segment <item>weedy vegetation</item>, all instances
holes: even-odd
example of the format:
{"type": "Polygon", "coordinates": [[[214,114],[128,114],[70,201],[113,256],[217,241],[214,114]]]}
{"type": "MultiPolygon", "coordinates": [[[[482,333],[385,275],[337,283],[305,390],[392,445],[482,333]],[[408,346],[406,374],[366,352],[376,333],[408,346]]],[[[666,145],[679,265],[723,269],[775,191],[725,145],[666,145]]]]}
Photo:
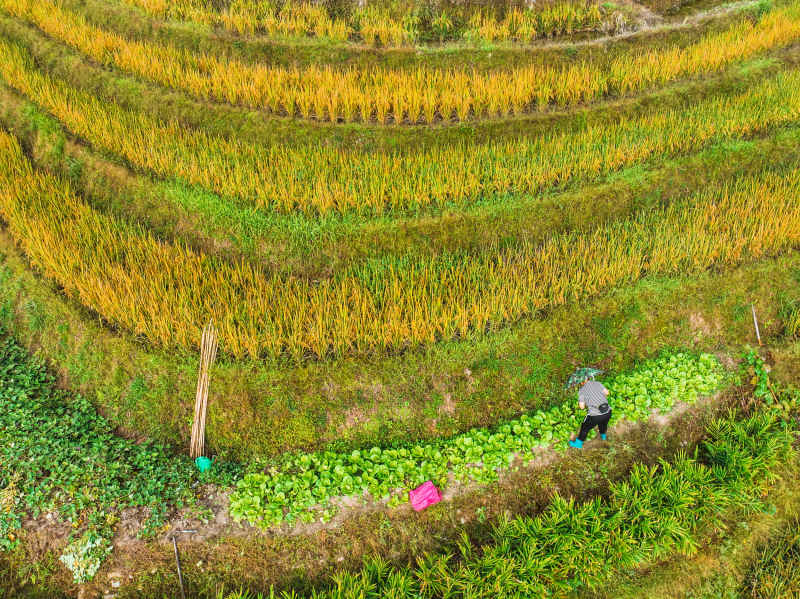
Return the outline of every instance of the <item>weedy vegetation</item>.
{"type": "MultiPolygon", "coordinates": [[[[11,550],[18,544],[23,517],[44,518],[48,513],[71,525],[70,542],[60,559],[73,573],[76,583],[91,580],[110,550],[114,527],[124,510],[134,508],[142,512],[140,534],[145,537],[154,535],[164,523],[169,510],[195,504],[193,485],[199,478],[186,457],[172,455],[162,447],[148,442],[138,444],[118,437],[86,398],[69,394],[56,388],[55,382],[41,361],[33,359],[4,332],[0,329],[0,456],[3,466],[0,476],[3,508],[0,512],[0,549],[11,550]]],[[[205,481],[214,480],[206,474],[205,481]]]]}

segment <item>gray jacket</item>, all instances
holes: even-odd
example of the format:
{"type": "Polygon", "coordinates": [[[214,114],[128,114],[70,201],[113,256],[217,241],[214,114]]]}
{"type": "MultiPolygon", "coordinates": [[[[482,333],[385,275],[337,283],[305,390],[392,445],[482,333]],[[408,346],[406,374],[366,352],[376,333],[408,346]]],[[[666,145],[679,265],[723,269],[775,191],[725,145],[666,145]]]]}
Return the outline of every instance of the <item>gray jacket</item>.
{"type": "Polygon", "coordinates": [[[610,410],[608,399],[608,392],[604,385],[596,381],[589,380],[579,389],[579,401],[586,405],[588,416],[599,416],[607,414],[610,410]]]}

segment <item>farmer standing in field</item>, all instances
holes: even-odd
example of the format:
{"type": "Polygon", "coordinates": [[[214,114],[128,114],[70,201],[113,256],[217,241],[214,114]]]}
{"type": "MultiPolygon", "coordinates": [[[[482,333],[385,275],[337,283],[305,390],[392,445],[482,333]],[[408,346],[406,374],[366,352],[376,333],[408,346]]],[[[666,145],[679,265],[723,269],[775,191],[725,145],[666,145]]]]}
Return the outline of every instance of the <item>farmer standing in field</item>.
{"type": "Polygon", "coordinates": [[[579,408],[587,410],[587,414],[581,426],[577,439],[573,436],[568,445],[579,450],[583,445],[589,432],[597,425],[601,439],[606,440],[607,427],[611,416],[611,409],[608,402],[609,391],[604,385],[586,376],[579,391],[579,408]]]}

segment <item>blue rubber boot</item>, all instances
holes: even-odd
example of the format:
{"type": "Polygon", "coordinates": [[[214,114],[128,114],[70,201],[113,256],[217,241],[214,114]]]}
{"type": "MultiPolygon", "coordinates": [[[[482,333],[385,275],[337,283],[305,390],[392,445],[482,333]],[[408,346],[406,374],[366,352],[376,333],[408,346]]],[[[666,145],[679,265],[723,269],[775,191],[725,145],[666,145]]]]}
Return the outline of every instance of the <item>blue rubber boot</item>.
{"type": "Polygon", "coordinates": [[[577,449],[581,449],[583,445],[583,442],[579,439],[577,439],[573,441],[569,441],[568,444],[569,446],[577,449]]]}
{"type": "Polygon", "coordinates": [[[600,436],[603,441],[606,441],[607,439],[607,435],[605,434],[601,434],[600,436]]]}

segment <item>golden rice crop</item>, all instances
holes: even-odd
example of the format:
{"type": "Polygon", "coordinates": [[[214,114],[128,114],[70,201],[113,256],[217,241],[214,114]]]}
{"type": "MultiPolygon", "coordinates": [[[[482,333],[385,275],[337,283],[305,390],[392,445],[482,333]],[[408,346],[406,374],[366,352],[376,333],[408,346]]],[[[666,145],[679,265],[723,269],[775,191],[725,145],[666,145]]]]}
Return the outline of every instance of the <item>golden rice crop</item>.
{"type": "Polygon", "coordinates": [[[258,108],[277,114],[332,121],[355,120],[429,122],[439,117],[462,120],[518,114],[552,104],[564,106],[595,100],[607,94],[628,93],[688,76],[718,71],[733,62],[800,39],[800,8],[795,6],[772,11],[755,24],[746,19],[721,32],[708,34],[687,47],[634,52],[617,58],[611,65],[585,63],[562,67],[530,66],[485,72],[472,68],[443,69],[424,66],[405,69],[316,66],[288,67],[250,64],[205,53],[191,52],[154,42],[129,40],[91,25],[82,17],[63,9],[57,0],[0,0],[0,7],[35,24],[47,34],[65,42],[99,62],[127,71],[147,80],[186,91],[196,97],[258,108]]]}
{"type": "Polygon", "coordinates": [[[33,170],[13,137],[0,132],[0,216],[33,265],[58,283],[68,294],[109,321],[166,348],[196,347],[200,328],[212,317],[220,330],[220,346],[234,356],[261,356],[266,354],[323,355],[333,352],[380,350],[412,346],[492,328],[554,306],[593,295],[650,273],[696,272],[714,265],[730,265],[780,252],[800,244],[800,170],[782,178],[748,179],[717,191],[706,191],[686,202],[640,214],[589,233],[560,234],[535,247],[524,246],[492,256],[464,259],[448,256],[416,261],[404,260],[365,267],[319,283],[288,277],[273,277],[247,263],[225,263],[177,245],[165,244],[141,229],[97,212],[70,191],[68,183],[33,170]]]}
{"type": "Polygon", "coordinates": [[[596,4],[577,4],[568,2],[552,4],[536,10],[530,9],[510,8],[502,20],[498,20],[494,15],[478,12],[474,14],[464,35],[468,39],[477,39],[490,42],[511,40],[529,42],[542,37],[552,37],[598,27],[603,16],[600,7],[596,4]]]}
{"type": "MultiPolygon", "coordinates": [[[[213,26],[220,26],[240,34],[266,33],[273,36],[290,37],[314,36],[343,42],[352,37],[374,46],[398,46],[413,43],[418,37],[419,18],[411,11],[396,11],[382,5],[373,4],[356,8],[350,18],[332,18],[323,7],[305,2],[287,2],[280,6],[265,0],[232,0],[222,11],[216,11],[205,3],[194,0],[126,0],[158,18],[194,21],[213,26]]],[[[491,13],[475,12],[460,35],[467,40],[504,41],[531,41],[540,37],[553,36],[599,26],[602,16],[601,8],[595,3],[563,2],[536,8],[524,9],[510,8],[501,20],[491,13]]]]}
{"type": "Polygon", "coordinates": [[[284,211],[301,210],[322,212],[356,210],[366,214],[422,208],[432,205],[452,205],[509,194],[530,194],[571,180],[592,178],[653,157],[688,151],[716,139],[737,138],[797,119],[800,114],[800,73],[792,71],[764,81],[739,95],[705,100],[687,109],[660,112],[612,124],[590,125],[578,132],[552,133],[529,138],[487,143],[464,143],[407,152],[372,153],[317,144],[292,147],[268,147],[191,130],[176,122],[162,123],[145,114],[126,111],[42,74],[19,48],[0,40],[0,77],[61,121],[67,128],[99,149],[114,153],[138,168],[147,169],[163,177],[177,177],[228,197],[284,211]]]}
{"type": "Polygon", "coordinates": [[[231,0],[223,10],[218,12],[209,7],[207,3],[194,0],[130,0],[129,4],[137,6],[153,16],[164,19],[172,19],[192,21],[213,26],[221,26],[229,30],[242,34],[251,34],[257,31],[262,31],[274,36],[295,37],[312,35],[339,41],[346,41],[353,32],[349,23],[343,19],[331,18],[327,10],[315,4],[288,2],[279,8],[268,0],[231,0]]]}

